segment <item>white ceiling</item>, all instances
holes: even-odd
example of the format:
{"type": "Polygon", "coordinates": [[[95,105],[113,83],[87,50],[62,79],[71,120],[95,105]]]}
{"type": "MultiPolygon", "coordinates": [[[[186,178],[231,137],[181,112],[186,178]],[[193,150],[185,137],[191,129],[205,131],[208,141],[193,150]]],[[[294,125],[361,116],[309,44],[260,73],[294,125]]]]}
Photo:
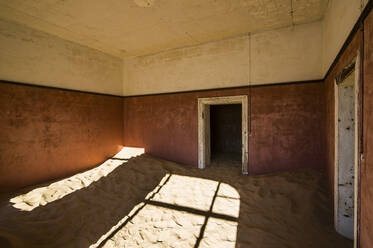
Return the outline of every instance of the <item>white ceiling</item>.
{"type": "Polygon", "coordinates": [[[194,45],[206,42],[240,35],[250,32],[255,32],[316,21],[321,19],[326,9],[328,0],[0,0],[0,18],[16,22],[104,52],[121,58],[149,54],[169,49],[194,45]],[[291,13],[293,5],[293,18],[291,13]]]}

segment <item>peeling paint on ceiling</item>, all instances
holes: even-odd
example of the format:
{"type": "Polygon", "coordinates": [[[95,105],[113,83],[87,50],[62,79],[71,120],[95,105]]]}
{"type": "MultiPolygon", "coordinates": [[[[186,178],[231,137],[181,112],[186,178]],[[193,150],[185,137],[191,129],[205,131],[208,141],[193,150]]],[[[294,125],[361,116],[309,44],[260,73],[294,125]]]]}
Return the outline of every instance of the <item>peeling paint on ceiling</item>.
{"type": "Polygon", "coordinates": [[[245,34],[249,32],[256,32],[312,22],[322,19],[327,6],[328,0],[192,0],[135,0],[131,1],[123,0],[16,0],[0,0],[0,18],[22,24],[107,53],[122,58],[126,57],[150,54],[165,50],[188,46],[245,34]]]}

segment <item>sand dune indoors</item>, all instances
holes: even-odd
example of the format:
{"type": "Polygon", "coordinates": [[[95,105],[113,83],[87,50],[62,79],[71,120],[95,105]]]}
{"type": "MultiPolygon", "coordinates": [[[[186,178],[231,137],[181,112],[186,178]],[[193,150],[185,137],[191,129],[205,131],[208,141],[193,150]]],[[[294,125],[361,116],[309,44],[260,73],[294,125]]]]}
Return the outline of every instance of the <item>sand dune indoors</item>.
{"type": "Polygon", "coordinates": [[[221,164],[203,170],[193,169],[145,155],[141,155],[114,167],[107,164],[102,168],[112,169],[112,173],[107,173],[101,168],[97,168],[75,176],[52,184],[53,195],[47,193],[52,189],[32,190],[26,194],[3,201],[0,210],[0,236],[16,247],[249,247],[352,247],[352,242],[340,236],[333,230],[331,213],[323,175],[320,171],[308,170],[261,176],[241,176],[239,169],[221,164]],[[30,206],[25,209],[16,208],[25,205],[30,206]],[[74,185],[80,189],[73,190],[74,185]]]}

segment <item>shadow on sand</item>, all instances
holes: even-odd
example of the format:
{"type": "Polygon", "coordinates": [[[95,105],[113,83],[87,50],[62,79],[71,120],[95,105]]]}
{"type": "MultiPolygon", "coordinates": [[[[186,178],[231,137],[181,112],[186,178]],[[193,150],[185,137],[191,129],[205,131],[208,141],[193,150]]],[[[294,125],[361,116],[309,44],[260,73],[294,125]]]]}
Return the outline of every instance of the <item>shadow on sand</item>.
{"type": "MultiPolygon", "coordinates": [[[[340,236],[333,230],[332,215],[326,189],[326,179],[321,171],[308,170],[261,176],[241,176],[239,168],[227,166],[210,167],[203,170],[194,169],[151,157],[147,155],[142,155],[128,161],[104,177],[88,186],[42,206],[38,206],[30,211],[23,211],[16,208],[7,200],[0,207],[0,247],[103,247],[140,214],[148,205],[203,217],[203,221],[198,224],[198,231],[191,243],[190,247],[205,247],[210,243],[202,241],[210,234],[207,232],[209,220],[213,219],[235,223],[235,238],[228,243],[235,247],[326,247],[352,247],[352,242],[340,236]],[[193,204],[193,199],[186,187],[193,187],[193,180],[207,179],[210,183],[211,196],[206,202],[206,208],[201,207],[198,198],[193,204]],[[159,198],[163,191],[163,198],[170,196],[164,188],[171,187],[170,178],[175,176],[188,178],[189,185],[178,185],[176,197],[191,198],[192,204],[181,204],[159,198]],[[224,197],[228,199],[227,203],[238,202],[238,216],[223,212],[230,207],[220,202],[224,197]],[[230,185],[237,193],[237,198],[220,193],[222,185],[230,185]],[[216,211],[218,203],[223,211],[216,211]]],[[[218,238],[210,247],[220,247],[218,238]]],[[[162,241],[155,242],[162,248],[162,241]]]]}

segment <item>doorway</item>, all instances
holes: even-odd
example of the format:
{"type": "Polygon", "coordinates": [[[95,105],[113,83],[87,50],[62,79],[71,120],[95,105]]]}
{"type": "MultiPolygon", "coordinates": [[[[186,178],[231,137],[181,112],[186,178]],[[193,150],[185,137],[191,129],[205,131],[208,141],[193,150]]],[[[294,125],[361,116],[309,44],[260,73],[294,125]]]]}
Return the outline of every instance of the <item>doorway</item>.
{"type": "Polygon", "coordinates": [[[211,159],[216,159],[216,154],[222,151],[229,153],[234,147],[227,149],[228,146],[233,144],[235,148],[236,154],[234,155],[240,154],[240,165],[243,174],[248,174],[248,136],[247,132],[248,126],[248,98],[245,94],[241,96],[230,96],[222,97],[200,98],[198,100],[198,167],[202,169],[211,164],[211,159]],[[234,118],[237,118],[237,112],[240,112],[240,128],[237,135],[237,125],[234,131],[236,136],[240,136],[239,141],[235,140],[231,137],[227,140],[223,139],[230,135],[222,132],[232,132],[233,130],[228,130],[229,128],[233,128],[231,121],[226,120],[216,126],[216,121],[229,116],[233,113],[226,112],[226,110],[230,110],[236,113],[234,118]],[[211,127],[211,121],[212,119],[215,123],[211,127]],[[237,105],[232,107],[227,105],[237,105]],[[237,153],[237,147],[239,151],[237,153]]]}
{"type": "Polygon", "coordinates": [[[211,133],[210,137],[211,151],[211,164],[217,164],[215,165],[224,164],[229,165],[234,167],[238,166],[239,167],[241,166],[242,152],[242,104],[227,104],[225,105],[210,105],[210,127],[211,133]]]}
{"type": "Polygon", "coordinates": [[[356,58],[352,63],[343,70],[341,74],[337,77],[335,85],[335,151],[334,202],[335,210],[334,208],[335,227],[338,233],[352,240],[356,238],[357,224],[356,220],[357,212],[357,196],[358,192],[357,188],[359,160],[359,117],[358,113],[359,107],[359,70],[356,58]]]}

